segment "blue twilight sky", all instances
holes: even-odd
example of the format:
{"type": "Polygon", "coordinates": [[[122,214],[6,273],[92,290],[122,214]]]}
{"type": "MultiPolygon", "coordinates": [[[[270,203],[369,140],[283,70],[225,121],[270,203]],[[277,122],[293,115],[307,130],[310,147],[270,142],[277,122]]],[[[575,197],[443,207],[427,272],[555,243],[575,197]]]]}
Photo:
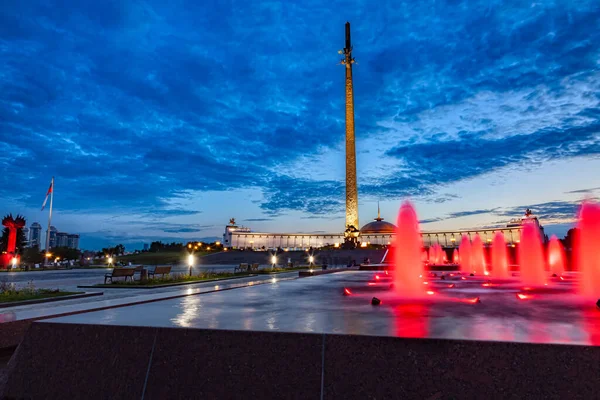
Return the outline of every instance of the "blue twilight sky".
{"type": "Polygon", "coordinates": [[[351,21],[356,65],[354,69],[357,155],[361,225],[375,217],[378,199],[385,219],[393,221],[402,198],[412,198],[425,230],[500,225],[531,207],[550,231],[564,234],[573,218],[579,200],[600,190],[600,4],[599,0],[557,1],[325,1],[47,0],[7,0],[0,9],[0,212],[24,213],[30,222],[47,223],[47,213],[39,210],[52,175],[56,177],[54,225],[60,230],[82,234],[81,246],[91,248],[122,242],[131,249],[153,240],[219,237],[230,217],[259,231],[342,231],[344,223],[344,71],[337,51],[344,46],[344,21],[351,21]]]}

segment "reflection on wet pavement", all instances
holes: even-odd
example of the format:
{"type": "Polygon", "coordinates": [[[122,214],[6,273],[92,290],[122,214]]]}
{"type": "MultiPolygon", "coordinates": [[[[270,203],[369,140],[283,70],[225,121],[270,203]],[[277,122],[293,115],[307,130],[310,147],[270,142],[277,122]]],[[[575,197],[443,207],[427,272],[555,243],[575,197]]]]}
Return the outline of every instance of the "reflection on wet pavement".
{"type": "Polygon", "coordinates": [[[114,310],[93,312],[49,320],[53,322],[168,327],[330,333],[392,336],[549,343],[584,344],[598,345],[600,341],[600,318],[594,304],[588,304],[568,291],[570,283],[561,283],[559,288],[533,296],[529,301],[519,300],[515,295],[516,289],[507,284],[507,289],[483,287],[478,282],[463,282],[450,289],[447,283],[432,282],[430,286],[440,293],[425,301],[398,299],[386,284],[373,288],[366,284],[374,275],[368,272],[347,271],[342,273],[245,287],[237,289],[120,308],[114,310]],[[378,308],[371,305],[370,300],[374,295],[383,300],[378,308]],[[353,295],[342,296],[343,287],[352,287],[353,295]],[[473,297],[474,292],[482,302],[465,301],[473,297]]]}

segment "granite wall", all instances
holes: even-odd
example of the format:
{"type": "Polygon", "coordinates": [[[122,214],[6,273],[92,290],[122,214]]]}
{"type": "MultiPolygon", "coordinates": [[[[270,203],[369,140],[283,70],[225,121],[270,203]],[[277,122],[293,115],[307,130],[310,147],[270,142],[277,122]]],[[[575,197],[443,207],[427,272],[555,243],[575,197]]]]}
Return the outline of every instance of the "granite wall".
{"type": "Polygon", "coordinates": [[[113,399],[214,398],[380,399],[407,398],[436,399],[476,398],[533,398],[556,399],[595,398],[600,388],[600,347],[512,343],[290,333],[86,325],[34,322],[12,358],[3,377],[2,398],[109,398],[113,399]]]}

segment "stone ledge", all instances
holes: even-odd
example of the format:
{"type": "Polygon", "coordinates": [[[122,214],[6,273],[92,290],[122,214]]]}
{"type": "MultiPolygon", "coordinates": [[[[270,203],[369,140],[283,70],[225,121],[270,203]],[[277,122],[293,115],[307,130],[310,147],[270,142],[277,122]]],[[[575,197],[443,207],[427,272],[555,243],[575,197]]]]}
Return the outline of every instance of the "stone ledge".
{"type": "Polygon", "coordinates": [[[0,392],[1,398],[166,398],[195,398],[202,397],[227,398],[342,398],[346,399],[383,398],[594,398],[597,394],[600,347],[433,339],[414,339],[368,336],[167,328],[134,327],[48,323],[34,323],[6,368],[5,385],[0,392]],[[61,384],[49,385],[50,380],[61,384]]]}

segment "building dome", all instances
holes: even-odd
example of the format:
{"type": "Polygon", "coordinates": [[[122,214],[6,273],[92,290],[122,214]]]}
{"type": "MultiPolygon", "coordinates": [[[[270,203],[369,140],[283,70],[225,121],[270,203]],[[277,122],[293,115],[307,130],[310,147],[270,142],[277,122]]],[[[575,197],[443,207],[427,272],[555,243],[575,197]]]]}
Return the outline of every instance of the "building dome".
{"type": "Polygon", "coordinates": [[[378,214],[377,218],[375,218],[373,222],[368,223],[360,229],[360,235],[369,234],[391,234],[395,232],[396,227],[394,224],[384,221],[384,219],[380,217],[380,211],[378,206],[378,214]]]}

